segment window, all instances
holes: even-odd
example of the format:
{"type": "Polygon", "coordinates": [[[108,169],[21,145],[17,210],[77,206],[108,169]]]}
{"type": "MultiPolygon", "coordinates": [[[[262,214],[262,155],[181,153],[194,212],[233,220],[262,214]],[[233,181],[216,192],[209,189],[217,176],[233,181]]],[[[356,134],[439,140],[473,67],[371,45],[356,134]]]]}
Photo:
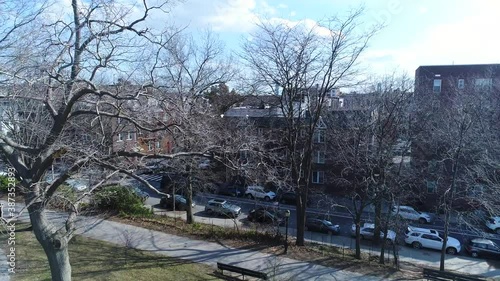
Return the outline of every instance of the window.
{"type": "Polygon", "coordinates": [[[158,148],[160,148],[160,143],[158,140],[156,143],[156,148],[160,149],[158,148]]]}
{"type": "Polygon", "coordinates": [[[458,89],[464,89],[465,83],[464,79],[458,79],[458,89]]]}
{"type": "Polygon", "coordinates": [[[488,90],[491,88],[492,84],[492,79],[490,78],[486,79],[482,78],[478,79],[475,79],[475,88],[478,90],[488,90]]]}
{"type": "Polygon", "coordinates": [[[442,80],[440,79],[434,79],[433,88],[433,92],[436,93],[440,93],[441,91],[441,84],[442,80]]]}
{"type": "Polygon", "coordinates": [[[154,147],[152,142],[150,142],[152,141],[148,142],[148,150],[151,151],[152,151],[154,147]]]}
{"type": "Polygon", "coordinates": [[[132,132],[128,132],[127,139],[128,140],[132,140],[132,132]]]}
{"type": "Polygon", "coordinates": [[[117,124],[121,124],[121,118],[117,118],[117,124]]]}
{"type": "Polygon", "coordinates": [[[324,143],[325,141],[325,131],[323,130],[316,130],[314,133],[314,142],[317,143],[324,143]]]}
{"type": "Polygon", "coordinates": [[[435,181],[427,181],[426,184],[427,188],[427,192],[430,193],[435,193],[437,190],[437,185],[435,181]]]}
{"type": "Polygon", "coordinates": [[[315,163],[322,164],[326,163],[325,162],[325,153],[322,151],[316,151],[315,158],[315,163]]]}
{"type": "Polygon", "coordinates": [[[322,171],[313,171],[312,176],[312,182],[318,184],[320,184],[324,182],[324,172],[322,171]]]}
{"type": "Polygon", "coordinates": [[[123,141],[123,136],[121,132],[120,134],[119,132],[117,141],[123,141]]]}

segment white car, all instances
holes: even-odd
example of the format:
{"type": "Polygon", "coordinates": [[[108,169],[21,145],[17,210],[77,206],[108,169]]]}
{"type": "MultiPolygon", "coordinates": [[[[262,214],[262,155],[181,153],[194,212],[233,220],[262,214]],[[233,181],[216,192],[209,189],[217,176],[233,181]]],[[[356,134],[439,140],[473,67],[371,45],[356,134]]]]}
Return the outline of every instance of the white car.
{"type": "Polygon", "coordinates": [[[487,220],[486,222],[486,226],[491,230],[498,234],[500,234],[500,217],[498,216],[494,217],[492,217],[487,220]]]}
{"type": "MultiPolygon", "coordinates": [[[[413,228],[409,227],[405,234],[405,243],[412,246],[414,249],[426,248],[438,250],[442,249],[444,239],[436,230],[420,228],[413,228]]],[[[455,238],[448,236],[446,247],[446,253],[454,255],[461,251],[461,243],[455,238]]]]}
{"type": "Polygon", "coordinates": [[[245,192],[245,196],[246,196],[250,199],[256,198],[257,199],[262,199],[266,201],[270,201],[275,199],[276,195],[275,193],[271,191],[267,191],[261,186],[248,186],[245,192]]]}
{"type": "MultiPolygon", "coordinates": [[[[360,238],[363,239],[373,239],[375,227],[375,224],[371,223],[363,223],[365,224],[360,227],[360,238]]],[[[393,230],[388,230],[386,239],[392,243],[394,243],[396,239],[396,234],[393,230]]],[[[356,225],[352,223],[351,232],[352,236],[356,236],[356,225]]],[[[380,230],[380,238],[384,238],[384,232],[380,230]]]]}
{"type": "Polygon", "coordinates": [[[430,214],[423,212],[416,211],[413,207],[407,206],[394,206],[392,209],[392,214],[394,215],[398,215],[404,219],[409,220],[417,221],[422,224],[427,223],[431,223],[432,221],[432,217],[430,214]]]}

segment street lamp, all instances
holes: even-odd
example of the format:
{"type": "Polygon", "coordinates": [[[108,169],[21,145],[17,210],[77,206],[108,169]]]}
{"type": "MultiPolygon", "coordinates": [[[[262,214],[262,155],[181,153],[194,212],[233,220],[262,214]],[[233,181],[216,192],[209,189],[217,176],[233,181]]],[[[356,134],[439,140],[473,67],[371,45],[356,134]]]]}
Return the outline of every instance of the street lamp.
{"type": "Polygon", "coordinates": [[[286,234],[285,233],[284,253],[287,254],[288,246],[288,225],[290,214],[290,210],[286,210],[284,214],[285,216],[285,228],[286,228],[285,232],[286,234]]]}

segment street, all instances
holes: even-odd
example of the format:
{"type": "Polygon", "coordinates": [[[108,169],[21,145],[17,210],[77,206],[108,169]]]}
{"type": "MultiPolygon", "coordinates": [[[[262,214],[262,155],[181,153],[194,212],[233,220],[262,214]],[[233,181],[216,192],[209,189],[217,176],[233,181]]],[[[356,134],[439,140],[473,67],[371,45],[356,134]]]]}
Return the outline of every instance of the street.
{"type": "MultiPolygon", "coordinates": [[[[254,200],[216,195],[212,194],[199,194],[193,198],[196,205],[193,210],[195,221],[207,224],[212,224],[226,227],[253,228],[264,228],[269,226],[250,223],[246,218],[249,211],[257,207],[266,206],[270,208],[289,209],[291,214],[289,221],[289,235],[296,236],[296,214],[294,206],[254,200]],[[213,198],[220,198],[225,200],[242,208],[242,214],[236,219],[208,216],[204,211],[204,207],[207,201],[213,198]]],[[[350,231],[352,223],[352,218],[349,213],[336,212],[328,213],[322,213],[318,210],[312,209],[308,209],[308,216],[320,215],[325,216],[333,223],[340,225],[341,230],[340,235],[330,235],[306,231],[306,239],[310,241],[322,243],[328,243],[337,246],[351,249],[355,249],[355,240],[351,238],[350,231]]],[[[462,247],[462,251],[458,255],[454,256],[447,255],[446,268],[450,270],[455,270],[465,272],[471,274],[479,274],[489,277],[493,277],[500,276],[500,261],[493,261],[481,259],[476,259],[469,256],[462,247]]],[[[401,229],[398,233],[398,248],[400,259],[411,263],[439,267],[440,251],[425,249],[414,249],[408,246],[404,245],[404,234],[401,229]]],[[[170,216],[176,216],[185,218],[185,212],[178,212],[166,211],[158,206],[160,199],[158,195],[150,194],[151,195],[144,204],[155,207],[155,213],[163,213],[170,216]]],[[[462,241],[468,237],[477,236],[463,229],[450,228],[450,236],[462,241]]],[[[437,220],[430,224],[422,225],[412,222],[411,225],[443,231],[442,221],[437,220]]],[[[368,241],[362,241],[362,249],[374,253],[379,252],[378,248],[368,241]]],[[[485,233],[488,238],[500,244],[500,235],[489,233],[485,233]]],[[[365,214],[363,219],[370,220],[370,214],[365,214]]],[[[280,231],[284,234],[285,228],[280,226],[280,231]]],[[[388,251],[387,255],[392,259],[392,252],[388,251]]],[[[150,182],[155,185],[158,183],[150,182]]]]}

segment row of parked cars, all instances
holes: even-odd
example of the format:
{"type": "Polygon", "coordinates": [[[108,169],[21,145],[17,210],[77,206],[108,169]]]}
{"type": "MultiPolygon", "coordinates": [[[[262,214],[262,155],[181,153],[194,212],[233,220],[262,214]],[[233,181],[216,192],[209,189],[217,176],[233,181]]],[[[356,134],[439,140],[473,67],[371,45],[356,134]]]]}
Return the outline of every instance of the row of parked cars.
{"type": "Polygon", "coordinates": [[[284,204],[288,204],[292,205],[296,203],[296,192],[282,192],[277,194],[276,192],[269,190],[262,186],[255,185],[251,185],[245,188],[237,185],[223,184],[218,187],[216,192],[218,195],[222,195],[234,197],[245,197],[251,199],[255,199],[267,201],[277,201],[284,204]]]}

